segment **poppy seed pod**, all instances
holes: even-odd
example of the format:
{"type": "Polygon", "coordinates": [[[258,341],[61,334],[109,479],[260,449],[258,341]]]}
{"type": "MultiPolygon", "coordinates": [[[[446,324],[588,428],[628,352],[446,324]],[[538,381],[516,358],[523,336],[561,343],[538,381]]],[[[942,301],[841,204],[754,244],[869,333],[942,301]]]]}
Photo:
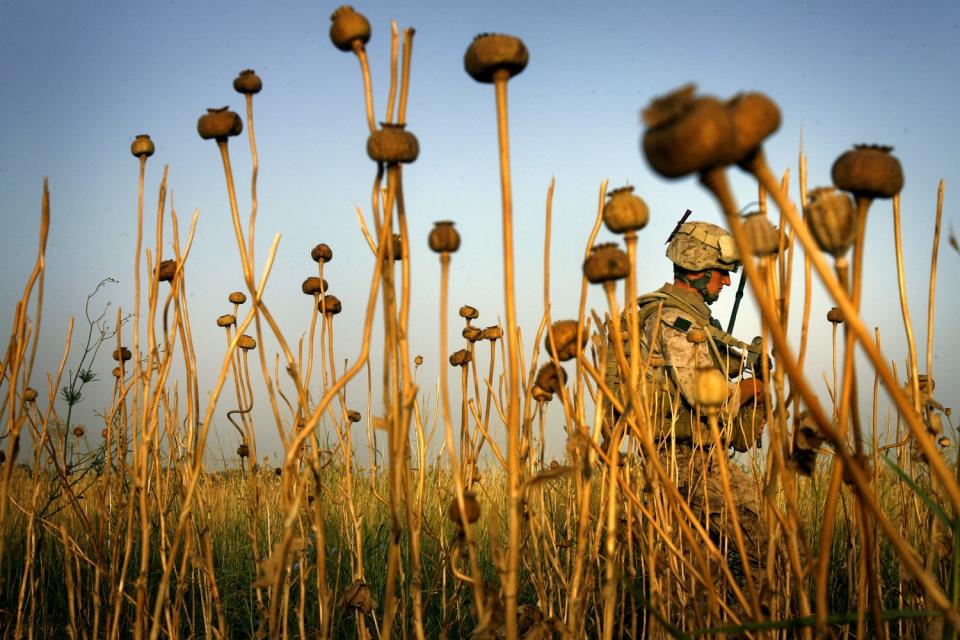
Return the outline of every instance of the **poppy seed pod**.
{"type": "Polygon", "coordinates": [[[140,158],[146,158],[152,156],[155,151],[155,147],[149,135],[145,134],[139,134],[135,139],[131,145],[131,152],[133,156],[140,158]]]}
{"type": "Polygon", "coordinates": [[[329,34],[332,42],[340,51],[351,51],[356,43],[362,45],[368,42],[371,36],[371,29],[370,24],[366,17],[355,11],[351,5],[342,5],[334,11],[330,18],[332,22],[329,34]]]}
{"type": "Polygon", "coordinates": [[[109,434],[108,429],[104,428],[101,432],[101,434],[100,434],[103,439],[107,439],[109,434]]]}
{"type": "Polygon", "coordinates": [[[114,367],[112,370],[112,375],[116,378],[121,378],[123,372],[121,368],[119,367],[114,367]]]}
{"type": "Polygon", "coordinates": [[[829,322],[833,324],[839,324],[843,323],[845,318],[843,312],[840,308],[836,307],[832,307],[828,312],[826,317],[829,322]]]}
{"type": "Polygon", "coordinates": [[[463,519],[461,515],[459,504],[456,496],[453,497],[448,507],[447,514],[450,520],[462,528],[464,519],[467,523],[472,524],[478,521],[480,516],[480,506],[474,493],[469,491],[465,491],[463,496],[464,506],[463,519]]]}
{"type": "Polygon", "coordinates": [[[604,283],[625,278],[629,273],[630,265],[628,256],[615,243],[605,243],[594,246],[583,264],[583,272],[588,281],[594,284],[604,283]]]}
{"type": "Polygon", "coordinates": [[[405,129],[405,125],[394,123],[381,123],[381,128],[370,134],[367,141],[367,154],[373,160],[380,163],[413,163],[419,155],[419,144],[415,135],[405,129]]]}
{"type": "Polygon", "coordinates": [[[249,446],[245,443],[242,444],[237,447],[237,455],[242,458],[246,458],[249,457],[249,446]]]}
{"type": "Polygon", "coordinates": [[[77,425],[73,430],[73,435],[78,438],[82,438],[85,433],[85,428],[81,425],[77,425]]]}
{"type": "Polygon", "coordinates": [[[172,259],[162,261],[159,266],[158,280],[161,282],[172,282],[177,268],[177,261],[172,259]]]}
{"type": "Polygon", "coordinates": [[[236,323],[236,317],[232,314],[226,314],[217,318],[217,326],[223,328],[234,326],[236,323]]]}
{"type": "Polygon", "coordinates": [[[327,282],[319,277],[315,276],[312,276],[305,279],[302,283],[301,288],[303,293],[307,295],[316,295],[320,294],[327,289],[327,282]]]}
{"type": "Polygon", "coordinates": [[[130,360],[132,357],[132,353],[128,348],[124,347],[119,348],[114,350],[112,355],[114,360],[119,362],[121,360],[125,362],[130,360]]]}
{"type": "Polygon", "coordinates": [[[479,311],[475,308],[469,305],[465,305],[460,307],[459,312],[458,312],[461,317],[468,320],[473,320],[479,318],[479,311]]]}
{"type": "Polygon", "coordinates": [[[779,232],[772,224],[767,217],[758,213],[754,213],[745,217],[742,222],[742,226],[748,247],[753,255],[757,257],[765,257],[776,253],[779,248],[779,232]]]}
{"type": "Polygon", "coordinates": [[[577,343],[578,325],[577,320],[561,320],[552,324],[551,329],[556,347],[556,353],[552,348],[549,332],[544,339],[544,350],[561,361],[566,361],[577,357],[584,347],[588,338],[586,331],[581,331],[581,342],[577,343]]]}
{"type": "Polygon", "coordinates": [[[214,139],[218,141],[224,141],[229,137],[240,135],[243,129],[243,124],[239,115],[225,107],[217,109],[208,109],[206,114],[200,117],[197,124],[198,134],[204,139],[214,139]]]}
{"type": "Polygon", "coordinates": [[[734,159],[733,152],[735,135],[732,120],[723,102],[710,96],[694,97],[695,85],[688,85],[668,95],[656,99],[643,111],[643,118],[647,128],[643,135],[642,148],[648,162],[654,170],[664,177],[675,178],[730,163],[734,159]]]}
{"type": "Polygon", "coordinates": [[[843,153],[833,164],[831,174],[834,184],[839,188],[852,193],[857,197],[868,198],[890,198],[900,192],[904,183],[903,173],[899,160],[891,154],[892,147],[886,146],[861,144],[843,153]]]}
{"type": "Polygon", "coordinates": [[[437,253],[449,253],[456,252],[460,245],[460,235],[454,227],[454,222],[450,221],[438,221],[428,236],[428,242],[430,249],[437,253]]]}
{"type": "Polygon", "coordinates": [[[241,292],[237,291],[229,294],[228,299],[230,303],[239,305],[245,303],[247,298],[245,294],[241,292]]]}
{"type": "Polygon", "coordinates": [[[685,335],[686,339],[689,343],[696,344],[703,344],[706,340],[706,333],[701,329],[695,327],[688,330],[685,335]]]}
{"type": "Polygon", "coordinates": [[[838,259],[846,254],[854,242],[856,230],[855,219],[855,207],[849,196],[830,187],[812,189],[808,195],[808,201],[804,211],[810,231],[821,249],[838,259]]]}
{"type": "Polygon", "coordinates": [[[489,327],[484,328],[482,336],[483,338],[491,341],[492,342],[502,338],[502,329],[499,325],[487,326],[489,327]]]}
{"type": "Polygon", "coordinates": [[[482,339],[483,330],[477,327],[473,326],[466,326],[462,332],[462,336],[470,342],[476,342],[482,339]]]}
{"type": "Polygon", "coordinates": [[[470,352],[464,349],[462,349],[453,353],[449,358],[449,363],[453,366],[465,366],[471,362],[472,358],[470,352]]]}
{"type": "Polygon", "coordinates": [[[604,223],[609,230],[614,233],[622,233],[636,231],[645,227],[649,219],[649,208],[643,199],[633,194],[634,189],[631,185],[612,190],[608,195],[608,199],[603,209],[602,214],[604,223]]]}
{"type": "Polygon", "coordinates": [[[335,295],[325,295],[321,302],[318,305],[318,310],[324,311],[328,315],[338,315],[342,310],[342,303],[335,295]]]}
{"type": "Polygon", "coordinates": [[[233,82],[233,86],[236,91],[242,94],[248,94],[250,95],[258,93],[262,90],[262,80],[252,69],[247,69],[240,72],[233,82]]]}
{"type": "Polygon", "coordinates": [[[332,250],[326,243],[319,243],[311,250],[310,255],[314,262],[321,263],[326,263],[332,260],[332,250]]]}
{"type": "Polygon", "coordinates": [[[253,350],[256,346],[256,340],[251,336],[244,334],[239,337],[237,344],[240,349],[245,350],[253,350]]]}
{"type": "Polygon", "coordinates": [[[734,141],[733,154],[737,162],[750,158],[762,145],[763,141],[778,129],[781,123],[781,113],[776,103],[766,95],[758,92],[748,92],[736,95],[730,100],[725,105],[731,119],[734,130],[734,141]]]}
{"type": "Polygon", "coordinates": [[[414,361],[415,366],[421,366],[423,363],[423,359],[422,355],[419,355],[415,356],[414,361]]]}
{"type": "Polygon", "coordinates": [[[354,410],[347,410],[347,416],[348,420],[352,423],[357,423],[361,421],[361,415],[358,411],[354,410]]]}
{"type": "Polygon", "coordinates": [[[534,385],[550,393],[554,394],[559,393],[562,387],[566,384],[567,378],[566,371],[561,367],[557,366],[552,362],[548,362],[541,367],[536,376],[534,385]]]}
{"type": "Polygon", "coordinates": [[[702,407],[709,409],[714,409],[718,407],[726,400],[728,393],[728,388],[726,379],[718,369],[712,368],[705,368],[699,370],[695,379],[694,398],[702,407]]]}
{"type": "Polygon", "coordinates": [[[532,397],[535,401],[539,403],[544,402],[548,402],[553,399],[553,394],[550,392],[535,386],[532,392],[532,397]]]}
{"type": "Polygon", "coordinates": [[[31,387],[27,387],[23,393],[23,400],[26,402],[35,402],[38,396],[37,390],[31,387]]]}
{"type": "Polygon", "coordinates": [[[516,37],[504,34],[483,33],[476,36],[469,46],[464,57],[464,67],[468,74],[475,80],[482,83],[493,83],[499,76],[507,78],[517,75],[523,71],[529,61],[529,53],[523,41],[516,37]]]}

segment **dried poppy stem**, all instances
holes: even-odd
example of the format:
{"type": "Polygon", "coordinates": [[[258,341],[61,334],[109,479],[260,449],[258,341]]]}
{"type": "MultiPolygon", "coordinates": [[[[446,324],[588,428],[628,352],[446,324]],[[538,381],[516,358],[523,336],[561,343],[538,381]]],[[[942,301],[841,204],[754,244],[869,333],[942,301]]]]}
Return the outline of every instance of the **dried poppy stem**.
{"type": "MultiPolygon", "coordinates": [[[[837,431],[823,412],[818,400],[796,367],[796,361],[776,318],[773,310],[768,307],[766,298],[760,295],[760,290],[751,286],[764,322],[768,325],[775,344],[780,362],[824,435],[834,445],[836,452],[852,478],[862,502],[883,530],[894,547],[898,556],[917,581],[930,601],[948,617],[960,621],[960,613],[950,609],[949,601],[930,574],[920,564],[915,553],[897,528],[892,525],[878,502],[876,494],[870,489],[869,480],[860,464],[851,454],[843,438],[837,431]]],[[[747,246],[739,220],[733,215],[728,221],[738,247],[743,254],[747,253],[747,246]]],[[[795,213],[790,223],[798,222],[797,232],[803,243],[814,243],[802,220],[796,220],[795,213]]],[[[758,275],[752,262],[748,260],[743,263],[751,283],[758,283],[758,275]]],[[[825,271],[833,284],[837,284],[830,271],[825,271]]],[[[850,303],[845,295],[841,293],[843,300],[837,302],[850,303]]],[[[815,260],[823,258],[817,254],[812,254],[815,260]]],[[[850,321],[852,314],[845,320],[850,321]]]]}
{"type": "Polygon", "coordinates": [[[390,85],[387,104],[386,123],[392,123],[398,80],[398,52],[399,44],[398,29],[396,20],[391,20],[390,26],[391,30],[390,85]]]}
{"type": "MultiPolygon", "coordinates": [[[[449,387],[446,368],[442,367],[440,376],[441,396],[441,406],[443,414],[445,442],[451,468],[451,475],[453,479],[456,499],[460,516],[460,522],[463,526],[464,538],[468,551],[473,583],[473,599],[478,618],[482,621],[486,616],[486,611],[483,582],[472,539],[471,524],[468,522],[464,497],[464,484],[454,442],[450,402],[449,387]]],[[[447,354],[447,315],[449,280],[450,252],[445,252],[440,254],[441,274],[440,311],[440,354],[447,354]]]]}
{"type": "Polygon", "coordinates": [[[759,172],[758,178],[773,197],[779,208],[786,213],[789,224],[796,229],[798,237],[812,260],[813,265],[825,286],[844,314],[845,322],[854,333],[871,362],[879,373],[887,391],[930,464],[931,469],[941,483],[952,504],[960,508],[960,486],[930,438],[925,437],[926,429],[917,413],[913,411],[912,404],[900,388],[882,353],[878,350],[848,295],[844,292],[823,257],[805,222],[798,216],[792,203],[781,194],[776,182],[769,172],[759,172]]]}
{"type": "Polygon", "coordinates": [[[910,368],[910,380],[915,410],[919,413],[921,409],[921,398],[920,398],[918,365],[916,347],[907,297],[903,260],[902,237],[900,209],[900,194],[893,196],[893,216],[894,236],[898,286],[900,298],[902,315],[907,343],[910,368]]]}
{"type": "Polygon", "coordinates": [[[926,361],[926,373],[929,380],[933,381],[933,345],[934,323],[934,305],[936,284],[937,264],[943,208],[944,188],[944,181],[941,179],[938,185],[936,211],[936,216],[933,245],[931,256],[930,278],[927,313],[928,317],[927,330],[926,361]]]}
{"type": "Polygon", "coordinates": [[[249,236],[249,240],[248,257],[250,262],[251,270],[254,264],[254,247],[255,223],[258,210],[257,183],[258,173],[259,167],[257,149],[255,140],[253,116],[253,93],[245,93],[246,104],[247,126],[248,137],[251,153],[252,166],[251,185],[251,209],[248,232],[249,236]]]}
{"type": "Polygon", "coordinates": [[[360,65],[363,78],[366,113],[369,129],[372,134],[376,129],[376,125],[373,102],[372,87],[369,64],[364,44],[361,40],[358,39],[353,41],[352,47],[354,52],[358,59],[360,65]]]}
{"type": "Polygon", "coordinates": [[[410,77],[410,69],[412,53],[413,38],[415,31],[412,27],[404,29],[403,50],[403,60],[398,112],[398,124],[404,124],[408,97],[410,77]]]}

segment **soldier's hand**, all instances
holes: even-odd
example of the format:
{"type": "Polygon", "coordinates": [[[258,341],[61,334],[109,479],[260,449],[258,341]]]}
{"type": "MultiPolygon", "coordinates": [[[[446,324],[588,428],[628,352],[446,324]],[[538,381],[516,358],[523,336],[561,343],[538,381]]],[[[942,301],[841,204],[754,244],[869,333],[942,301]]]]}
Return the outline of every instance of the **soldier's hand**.
{"type": "Polygon", "coordinates": [[[768,371],[772,371],[773,367],[773,362],[769,355],[762,353],[762,340],[760,336],[757,336],[752,340],[746,361],[746,368],[753,372],[754,378],[763,379],[764,374],[762,357],[766,358],[768,371]]]}

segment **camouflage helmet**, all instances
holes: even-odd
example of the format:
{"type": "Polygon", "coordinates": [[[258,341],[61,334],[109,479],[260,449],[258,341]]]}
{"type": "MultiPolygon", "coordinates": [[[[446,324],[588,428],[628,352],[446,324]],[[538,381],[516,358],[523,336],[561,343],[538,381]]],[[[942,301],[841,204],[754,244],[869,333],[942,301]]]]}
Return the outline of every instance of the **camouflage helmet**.
{"type": "Polygon", "coordinates": [[[732,236],[725,230],[713,224],[699,221],[682,224],[667,247],[666,256],[676,265],[690,271],[702,271],[708,269],[721,269],[727,271],[737,271],[741,260],[732,236]]]}

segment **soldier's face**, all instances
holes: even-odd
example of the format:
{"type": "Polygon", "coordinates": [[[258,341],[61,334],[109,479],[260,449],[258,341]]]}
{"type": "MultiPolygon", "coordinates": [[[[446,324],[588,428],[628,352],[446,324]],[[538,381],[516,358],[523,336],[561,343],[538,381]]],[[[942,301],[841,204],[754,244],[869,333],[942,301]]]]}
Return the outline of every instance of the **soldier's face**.
{"type": "Polygon", "coordinates": [[[717,300],[723,288],[731,284],[731,280],[729,276],[729,272],[718,269],[712,269],[707,271],[704,275],[710,275],[706,283],[702,292],[704,299],[707,304],[711,304],[717,300]]]}

